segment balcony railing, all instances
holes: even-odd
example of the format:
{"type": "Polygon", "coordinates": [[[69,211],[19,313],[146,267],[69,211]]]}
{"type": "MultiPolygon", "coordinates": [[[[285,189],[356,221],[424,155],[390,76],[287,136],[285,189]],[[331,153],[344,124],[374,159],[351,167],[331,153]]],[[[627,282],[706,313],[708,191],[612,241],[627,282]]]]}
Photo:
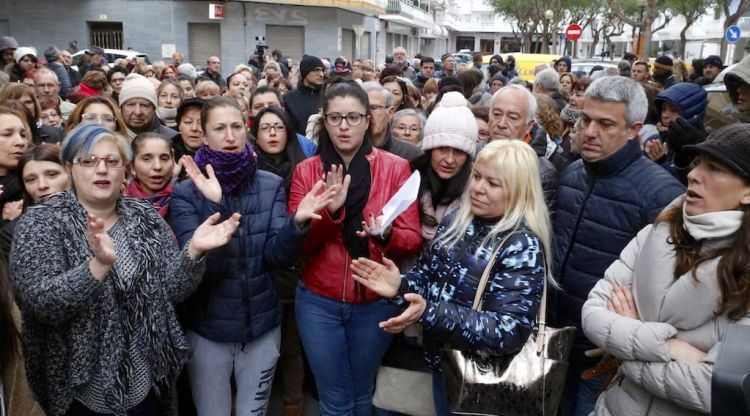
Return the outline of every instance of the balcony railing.
{"type": "Polygon", "coordinates": [[[404,8],[412,8],[427,12],[429,8],[429,2],[420,0],[388,0],[388,4],[386,8],[386,14],[398,14],[402,13],[404,8]]]}
{"type": "Polygon", "coordinates": [[[434,20],[430,14],[421,7],[415,7],[414,5],[418,1],[406,0],[388,0],[386,11],[386,15],[396,15],[399,19],[403,19],[422,27],[430,27],[434,24],[434,20]]]}

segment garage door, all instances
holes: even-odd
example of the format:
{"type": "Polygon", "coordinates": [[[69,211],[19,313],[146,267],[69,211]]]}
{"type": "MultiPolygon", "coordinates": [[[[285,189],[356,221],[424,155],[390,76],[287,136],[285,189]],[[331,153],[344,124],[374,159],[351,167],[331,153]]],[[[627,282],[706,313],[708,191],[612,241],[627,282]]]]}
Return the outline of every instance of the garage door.
{"type": "Polygon", "coordinates": [[[221,43],[220,24],[216,23],[188,23],[189,53],[187,60],[195,65],[200,65],[204,68],[207,61],[210,56],[216,56],[221,58],[221,43]]]}
{"type": "Polygon", "coordinates": [[[364,59],[368,59],[372,58],[371,49],[371,32],[365,32],[361,39],[361,43],[360,58],[364,59]]]}
{"type": "Polygon", "coordinates": [[[292,26],[266,25],[266,37],[269,52],[277,49],[281,51],[283,56],[292,58],[294,63],[298,63],[301,59],[304,53],[304,27],[300,26],[292,26]]]}
{"type": "Polygon", "coordinates": [[[353,30],[349,29],[342,29],[342,46],[341,55],[346,58],[349,63],[354,59],[355,51],[354,47],[355,43],[355,34],[353,30]]]}

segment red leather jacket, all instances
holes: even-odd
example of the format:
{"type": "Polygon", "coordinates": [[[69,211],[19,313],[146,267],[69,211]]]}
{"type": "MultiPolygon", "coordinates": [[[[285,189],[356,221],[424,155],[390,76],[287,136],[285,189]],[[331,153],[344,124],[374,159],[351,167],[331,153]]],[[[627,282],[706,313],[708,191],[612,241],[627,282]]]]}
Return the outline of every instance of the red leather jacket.
{"type": "MultiPolygon", "coordinates": [[[[364,299],[355,296],[354,283],[350,266],[352,261],[343,242],[343,220],[345,215],[343,207],[338,218],[331,218],[327,210],[321,210],[322,219],[312,221],[303,252],[305,263],[302,279],[308,290],[321,296],[350,303],[361,303],[370,302],[380,299],[379,295],[369,290],[365,291],[364,299]]],[[[370,212],[380,216],[383,207],[409,177],[411,172],[408,162],[402,158],[373,147],[372,152],[366,157],[370,163],[371,179],[370,195],[363,211],[366,217],[370,212]]],[[[381,262],[383,256],[393,260],[403,257],[415,256],[419,252],[422,242],[417,206],[415,202],[393,222],[390,238],[384,243],[376,238],[369,238],[370,259],[381,262]]],[[[323,162],[318,155],[298,163],[294,173],[289,196],[289,213],[294,213],[301,201],[323,174],[323,162]]]]}

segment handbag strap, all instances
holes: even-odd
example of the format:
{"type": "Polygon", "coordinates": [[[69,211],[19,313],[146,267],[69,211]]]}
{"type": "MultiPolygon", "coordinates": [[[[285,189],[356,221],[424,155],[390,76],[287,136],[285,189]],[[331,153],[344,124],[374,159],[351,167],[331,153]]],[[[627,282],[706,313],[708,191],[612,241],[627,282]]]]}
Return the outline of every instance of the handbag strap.
{"type": "MultiPolygon", "coordinates": [[[[538,331],[537,338],[537,354],[541,354],[546,343],[545,334],[546,336],[546,321],[547,299],[547,274],[546,254],[542,248],[542,255],[545,272],[543,278],[543,289],[540,306],[538,311],[537,318],[538,331]]],[[[518,232],[515,230],[506,236],[494,250],[490,259],[484,270],[477,287],[477,291],[471,308],[477,311],[482,311],[482,298],[488,282],[491,270],[494,266],[496,257],[500,250],[509,238],[518,232]]]]}

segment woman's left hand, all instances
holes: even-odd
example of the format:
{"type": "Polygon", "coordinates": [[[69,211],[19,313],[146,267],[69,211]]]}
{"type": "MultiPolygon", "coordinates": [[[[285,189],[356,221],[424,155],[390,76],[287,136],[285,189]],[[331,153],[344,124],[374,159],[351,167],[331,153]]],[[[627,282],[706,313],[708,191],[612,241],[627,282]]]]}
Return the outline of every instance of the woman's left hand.
{"type": "Polygon", "coordinates": [[[400,271],[396,265],[389,259],[383,258],[384,265],[367,258],[361,257],[352,261],[352,265],[353,277],[355,280],[371,290],[384,297],[390,298],[395,296],[401,283],[400,271]]]}
{"type": "Polygon", "coordinates": [[[630,289],[624,286],[616,285],[612,290],[608,304],[608,310],[623,316],[638,320],[640,320],[639,314],[630,289]]]}
{"type": "Polygon", "coordinates": [[[400,315],[379,323],[379,327],[390,333],[396,334],[401,332],[408,326],[418,321],[423,314],[426,308],[426,301],[421,295],[414,293],[409,293],[404,295],[404,298],[411,303],[400,315]]]}
{"type": "Polygon", "coordinates": [[[194,232],[189,244],[188,251],[190,258],[194,260],[198,258],[205,252],[222,246],[228,243],[231,237],[240,225],[240,213],[235,213],[228,219],[218,224],[217,223],[220,217],[220,213],[215,213],[207,218],[194,232]]]}
{"type": "Polygon", "coordinates": [[[357,231],[357,235],[362,238],[370,236],[371,237],[378,238],[382,240],[387,240],[390,235],[392,229],[392,225],[390,225],[380,234],[374,234],[373,231],[378,228],[384,219],[383,214],[376,217],[370,212],[368,221],[362,221],[362,225],[363,229],[361,231],[357,231]]]}

